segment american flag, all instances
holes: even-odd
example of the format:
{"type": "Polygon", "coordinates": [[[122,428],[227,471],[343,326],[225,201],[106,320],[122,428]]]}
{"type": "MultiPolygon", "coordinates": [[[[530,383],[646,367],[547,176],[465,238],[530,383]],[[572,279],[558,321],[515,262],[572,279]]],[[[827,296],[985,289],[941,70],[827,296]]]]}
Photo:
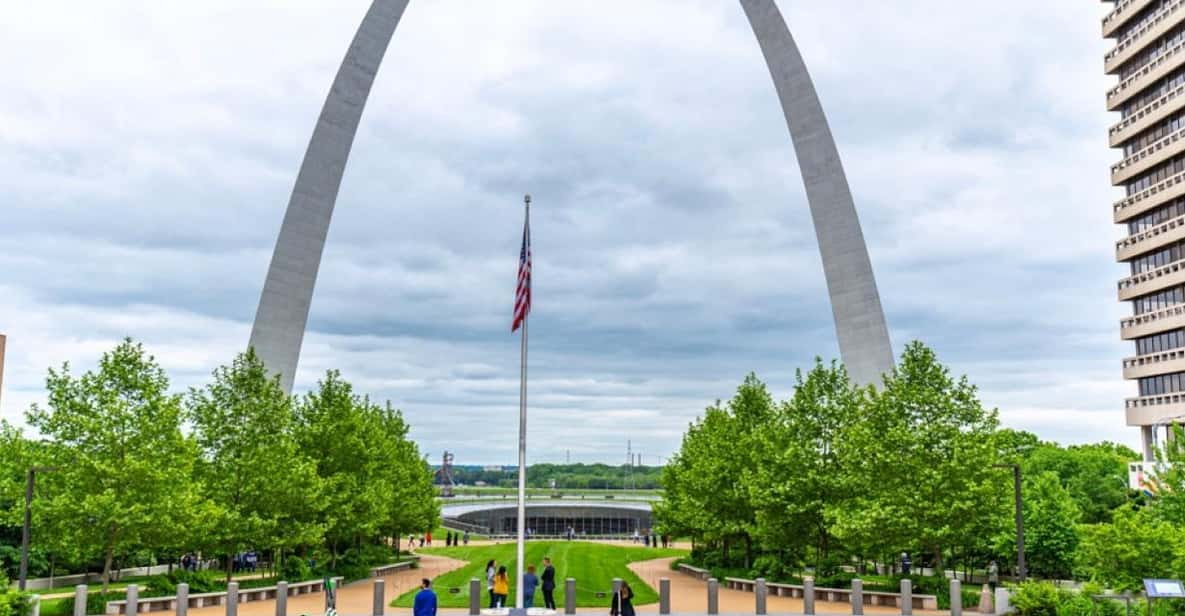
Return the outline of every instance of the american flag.
{"type": "Polygon", "coordinates": [[[512,325],[512,334],[522,325],[530,311],[531,303],[531,254],[529,230],[529,218],[524,224],[523,238],[520,253],[520,261],[512,325]]]}

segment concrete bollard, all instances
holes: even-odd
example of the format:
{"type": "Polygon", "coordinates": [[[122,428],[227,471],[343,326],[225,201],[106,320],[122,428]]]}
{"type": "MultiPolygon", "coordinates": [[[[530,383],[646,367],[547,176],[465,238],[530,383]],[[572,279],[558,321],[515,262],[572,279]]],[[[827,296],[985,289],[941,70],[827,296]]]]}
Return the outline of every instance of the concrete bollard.
{"type": "Polygon", "coordinates": [[[482,599],[480,580],[476,578],[472,578],[469,582],[469,616],[477,616],[480,614],[482,599]]]}
{"type": "Polygon", "coordinates": [[[900,581],[900,611],[903,616],[911,616],[913,612],[912,589],[912,580],[905,578],[900,581]]]}
{"type": "Polygon", "coordinates": [[[670,579],[665,577],[659,579],[659,615],[669,615],[671,612],[670,579]]]}
{"type": "Polygon", "coordinates": [[[718,596],[719,590],[718,580],[715,578],[709,578],[707,586],[707,614],[711,615],[715,615],[719,614],[718,596]]]}
{"type": "Polygon", "coordinates": [[[980,597],[977,611],[981,614],[990,614],[994,613],[994,603],[991,591],[988,584],[984,584],[981,589],[980,597]]]}
{"type": "Polygon", "coordinates": [[[995,589],[995,606],[994,613],[998,615],[1008,614],[1011,610],[1010,603],[1010,593],[1008,589],[1002,586],[995,589]]]}
{"type": "Polygon", "coordinates": [[[379,578],[374,580],[373,593],[372,616],[383,616],[385,609],[385,583],[383,579],[379,578]]]}
{"type": "Polygon", "coordinates": [[[88,589],[87,585],[83,584],[81,585],[77,585],[75,589],[75,599],[73,616],[86,616],[87,612],[87,605],[88,589]]]}
{"type": "Polygon", "coordinates": [[[815,600],[814,581],[812,577],[804,578],[803,585],[803,612],[805,616],[815,616],[815,600]]]}
{"type": "Polygon", "coordinates": [[[40,595],[33,595],[30,599],[30,607],[29,616],[40,616],[41,599],[40,595]]]}
{"type": "Polygon", "coordinates": [[[126,590],[126,595],[125,614],[130,615],[138,614],[139,607],[138,604],[138,586],[134,584],[129,584],[126,590]]]}
{"type": "Polygon", "coordinates": [[[961,581],[956,578],[952,578],[950,582],[950,616],[962,616],[962,598],[961,581]]]}
{"type": "Polygon", "coordinates": [[[757,616],[763,616],[767,614],[767,591],[766,580],[763,578],[757,578],[755,581],[755,612],[757,616]]]}
{"type": "Polygon", "coordinates": [[[576,580],[573,578],[566,578],[565,583],[564,612],[567,615],[571,615],[576,613],[576,580]]]}
{"type": "Polygon", "coordinates": [[[280,581],[277,585],[275,611],[275,616],[287,616],[288,583],[285,581],[280,581]]]}
{"type": "Polygon", "coordinates": [[[862,616],[864,612],[863,609],[863,595],[862,580],[858,578],[854,578],[851,582],[850,600],[851,608],[851,612],[853,616],[862,616]]]}
{"type": "Polygon", "coordinates": [[[231,582],[227,584],[227,591],[225,607],[225,616],[237,616],[237,608],[239,600],[238,591],[239,586],[237,582],[231,582]]]}
{"type": "Polygon", "coordinates": [[[621,592],[622,580],[621,578],[612,578],[612,592],[614,596],[618,595],[621,592]]]}
{"type": "Polygon", "coordinates": [[[176,597],[174,611],[176,616],[187,616],[189,587],[187,583],[179,583],[176,588],[176,597]]]}

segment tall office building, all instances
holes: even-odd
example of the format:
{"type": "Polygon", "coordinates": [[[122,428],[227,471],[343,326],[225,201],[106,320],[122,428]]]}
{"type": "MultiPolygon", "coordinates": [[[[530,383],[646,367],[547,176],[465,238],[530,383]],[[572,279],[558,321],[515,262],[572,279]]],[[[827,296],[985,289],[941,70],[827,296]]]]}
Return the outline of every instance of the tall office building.
{"type": "Polygon", "coordinates": [[[1132,355],[1123,360],[1123,377],[1137,382],[1138,395],[1125,401],[1127,425],[1141,427],[1144,459],[1152,459],[1153,445],[1161,438],[1167,438],[1167,425],[1185,418],[1185,0],[1108,0],[1112,10],[1102,20],[1103,35],[1116,43],[1104,56],[1105,72],[1117,76],[1117,83],[1106,92],[1106,108],[1121,115],[1109,131],[1110,146],[1120,149],[1121,158],[1111,169],[1111,183],[1124,189],[1124,197],[1113,204],[1114,223],[1124,225],[1123,238],[1116,244],[1116,258],[1129,266],[1127,276],[1118,282],[1118,298],[1131,304],[1131,315],[1121,321],[1121,337],[1134,345],[1132,355]]]}

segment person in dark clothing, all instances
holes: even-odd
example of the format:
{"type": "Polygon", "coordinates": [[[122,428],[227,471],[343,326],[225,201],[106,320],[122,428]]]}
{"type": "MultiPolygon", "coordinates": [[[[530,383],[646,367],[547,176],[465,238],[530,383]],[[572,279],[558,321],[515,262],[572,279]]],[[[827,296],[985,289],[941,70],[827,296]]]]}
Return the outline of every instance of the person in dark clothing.
{"type": "Polygon", "coordinates": [[[901,568],[902,574],[906,576],[910,575],[911,569],[911,561],[908,553],[903,552],[901,556],[901,568]]]}
{"type": "Polygon", "coordinates": [[[619,592],[614,593],[611,605],[610,612],[610,616],[635,616],[635,611],[632,603],[633,593],[627,582],[622,581],[619,592]]]}
{"type": "Polygon", "coordinates": [[[495,608],[497,599],[495,593],[496,561],[492,559],[487,563],[486,572],[486,576],[489,599],[489,606],[491,609],[495,608]]]}
{"type": "Polygon", "coordinates": [[[551,610],[555,610],[556,606],[554,598],[555,580],[556,573],[554,567],[551,562],[550,558],[543,558],[543,571],[540,577],[542,594],[544,599],[545,608],[551,610]]]}
{"type": "Polygon", "coordinates": [[[646,547],[650,547],[650,534],[648,533],[644,535],[644,546],[646,547]]]}

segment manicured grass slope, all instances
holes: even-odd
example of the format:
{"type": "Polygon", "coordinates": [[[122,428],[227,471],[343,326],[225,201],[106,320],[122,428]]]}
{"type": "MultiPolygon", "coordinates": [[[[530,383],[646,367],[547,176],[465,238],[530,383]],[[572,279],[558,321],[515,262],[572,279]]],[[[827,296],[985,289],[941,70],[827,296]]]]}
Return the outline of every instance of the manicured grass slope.
{"type": "MultiPolygon", "coordinates": [[[[526,546],[526,561],[538,567],[545,556],[550,557],[556,568],[557,578],[556,601],[561,607],[564,603],[563,580],[569,577],[576,578],[578,607],[608,607],[613,578],[619,577],[627,581],[635,593],[635,606],[657,602],[657,593],[626,567],[628,563],[666,557],[687,555],[685,550],[610,545],[576,541],[556,541],[552,542],[528,542],[526,546]],[[598,598],[596,592],[603,592],[607,596],[598,598]]],[[[444,556],[470,562],[466,566],[436,578],[433,582],[440,607],[467,607],[469,579],[481,579],[482,607],[489,605],[485,578],[485,566],[490,558],[507,567],[512,581],[508,601],[513,602],[515,591],[516,547],[513,542],[498,545],[424,549],[422,553],[444,556]],[[460,592],[454,594],[449,592],[449,588],[459,588],[460,592]]],[[[398,607],[411,607],[415,593],[414,589],[397,598],[391,605],[398,607]]],[[[537,592],[534,605],[542,607],[542,594],[537,592]]]]}

